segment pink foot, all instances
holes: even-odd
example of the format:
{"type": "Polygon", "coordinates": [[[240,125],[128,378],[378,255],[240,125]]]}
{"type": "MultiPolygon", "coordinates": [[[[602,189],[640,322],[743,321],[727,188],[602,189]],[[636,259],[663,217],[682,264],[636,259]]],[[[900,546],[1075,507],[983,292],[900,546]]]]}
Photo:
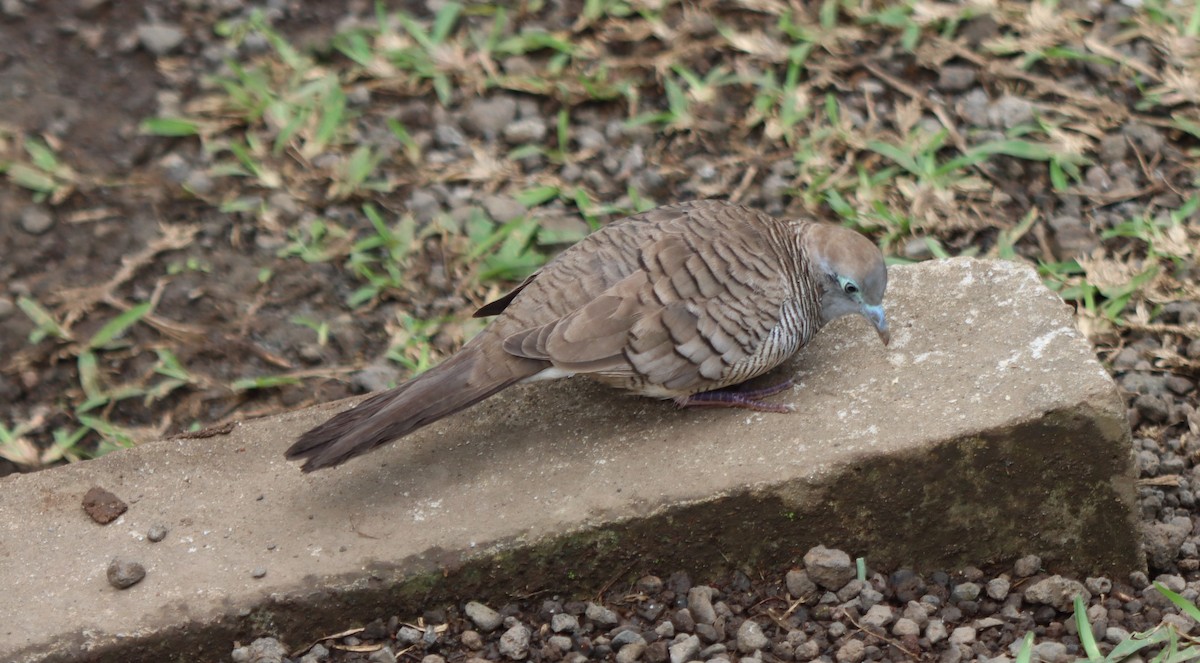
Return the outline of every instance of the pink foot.
{"type": "Polygon", "coordinates": [[[776,394],[791,388],[794,382],[790,378],[782,382],[765,388],[743,391],[732,390],[727,388],[693,394],[675,399],[676,404],[680,407],[723,407],[747,409],[766,412],[787,413],[796,411],[792,404],[769,403],[758,399],[776,394]]]}

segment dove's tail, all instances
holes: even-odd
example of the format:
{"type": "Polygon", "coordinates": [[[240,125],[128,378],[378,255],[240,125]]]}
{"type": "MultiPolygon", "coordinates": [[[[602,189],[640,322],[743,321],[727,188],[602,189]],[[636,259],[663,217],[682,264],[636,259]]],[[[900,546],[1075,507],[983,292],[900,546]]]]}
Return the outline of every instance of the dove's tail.
{"type": "Polygon", "coordinates": [[[349,410],[344,411],[305,433],[285,452],[288,459],[304,459],[303,472],[309,472],[337,465],[466,408],[541,370],[541,363],[517,358],[500,351],[501,356],[491,357],[490,348],[500,349],[497,344],[471,343],[453,356],[427,372],[393,389],[376,394],[349,410]]]}

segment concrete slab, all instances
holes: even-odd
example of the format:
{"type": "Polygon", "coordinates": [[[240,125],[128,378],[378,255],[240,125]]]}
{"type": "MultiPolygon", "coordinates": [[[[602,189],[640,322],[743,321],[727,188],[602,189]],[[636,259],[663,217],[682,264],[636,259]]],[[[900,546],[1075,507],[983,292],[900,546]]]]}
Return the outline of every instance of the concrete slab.
{"type": "Polygon", "coordinates": [[[688,569],[697,577],[723,566],[766,567],[791,563],[816,542],[845,549],[884,569],[902,564],[927,569],[1009,562],[1025,553],[1039,553],[1051,569],[1123,574],[1142,565],[1133,514],[1133,476],[1124,407],[1110,379],[1072,324],[1068,308],[1025,265],[960,259],[893,268],[888,302],[894,341],[885,349],[862,320],[839,320],[791,365],[799,385],[781,398],[800,407],[791,416],[726,410],[677,410],[668,403],[632,398],[580,380],[522,386],[337,470],[305,475],[281,457],[289,442],[344,403],[243,423],[217,435],[160,441],[82,464],[0,481],[0,660],[206,660],[235,638],[274,633],[295,646],[318,629],[343,627],[347,615],[397,614],[429,602],[480,599],[547,588],[596,588],[627,575],[688,569]],[[82,496],[97,484],[129,501],[129,511],[107,527],[91,522],[81,507],[82,496]],[[105,569],[114,557],[142,563],[146,580],[122,592],[106,583],[105,569]],[[164,541],[150,544],[144,534],[155,524],[170,528],[164,541]]]}

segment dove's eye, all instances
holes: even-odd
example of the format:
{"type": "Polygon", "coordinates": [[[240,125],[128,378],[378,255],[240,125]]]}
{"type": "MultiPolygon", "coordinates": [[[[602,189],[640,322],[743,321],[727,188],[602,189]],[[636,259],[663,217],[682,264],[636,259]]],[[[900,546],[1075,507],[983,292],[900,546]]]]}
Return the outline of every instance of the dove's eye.
{"type": "Polygon", "coordinates": [[[846,282],[843,287],[844,291],[847,295],[853,295],[859,292],[859,287],[855,283],[851,282],[846,282]]]}

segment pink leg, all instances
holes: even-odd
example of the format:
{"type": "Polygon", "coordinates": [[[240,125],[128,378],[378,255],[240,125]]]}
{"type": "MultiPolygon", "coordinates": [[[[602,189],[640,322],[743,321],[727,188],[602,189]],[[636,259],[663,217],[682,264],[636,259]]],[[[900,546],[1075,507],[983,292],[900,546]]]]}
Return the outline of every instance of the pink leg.
{"type": "Polygon", "coordinates": [[[679,407],[724,407],[748,409],[758,411],[783,413],[794,412],[795,408],[790,404],[769,403],[758,399],[785,391],[793,386],[793,381],[789,378],[783,382],[760,389],[741,391],[732,390],[727,388],[694,394],[687,396],[676,398],[675,401],[679,407]]]}

